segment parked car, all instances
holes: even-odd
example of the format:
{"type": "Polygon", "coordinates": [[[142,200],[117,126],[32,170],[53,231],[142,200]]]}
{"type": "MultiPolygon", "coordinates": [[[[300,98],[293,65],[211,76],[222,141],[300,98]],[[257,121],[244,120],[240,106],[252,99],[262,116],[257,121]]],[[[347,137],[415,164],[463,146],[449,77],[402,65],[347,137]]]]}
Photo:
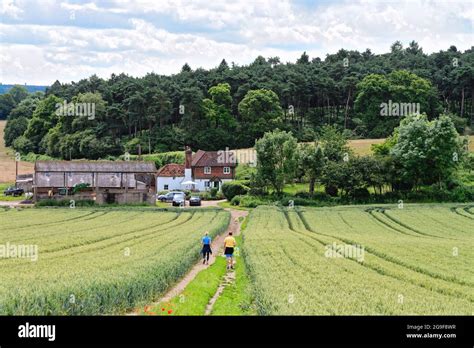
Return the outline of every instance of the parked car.
{"type": "Polygon", "coordinates": [[[19,188],[11,186],[12,187],[8,187],[5,191],[4,189],[4,195],[7,196],[20,196],[24,194],[24,190],[21,188],[19,188]]]}
{"type": "Polygon", "coordinates": [[[189,205],[192,206],[201,206],[201,198],[198,196],[191,196],[189,200],[189,205]]]}
{"type": "Polygon", "coordinates": [[[186,198],[185,194],[182,192],[174,194],[174,196],[172,200],[172,205],[175,206],[185,206],[186,198]]]}
{"type": "Polygon", "coordinates": [[[158,195],[157,199],[162,202],[172,202],[175,195],[178,194],[183,194],[183,192],[179,191],[172,191],[165,194],[159,195],[158,195]]]}

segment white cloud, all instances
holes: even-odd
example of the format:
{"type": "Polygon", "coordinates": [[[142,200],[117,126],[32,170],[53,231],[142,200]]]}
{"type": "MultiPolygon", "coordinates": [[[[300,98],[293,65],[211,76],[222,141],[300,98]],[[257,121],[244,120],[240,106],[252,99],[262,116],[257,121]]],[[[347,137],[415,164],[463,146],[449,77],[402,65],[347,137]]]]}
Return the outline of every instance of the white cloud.
{"type": "Polygon", "coordinates": [[[95,3],[91,2],[86,3],[82,4],[73,4],[65,2],[60,4],[60,7],[71,11],[82,11],[86,10],[91,11],[98,11],[100,10],[98,6],[95,3]]]}
{"type": "Polygon", "coordinates": [[[0,14],[6,16],[11,17],[17,19],[23,11],[15,2],[14,0],[1,0],[0,3],[0,14]]]}
{"type": "Polygon", "coordinates": [[[194,68],[201,67],[210,68],[215,66],[223,59],[246,65],[258,56],[280,56],[281,61],[295,60],[305,49],[311,57],[317,56],[324,58],[327,53],[333,53],[341,48],[363,50],[368,48],[377,53],[386,52],[396,39],[406,44],[413,39],[428,53],[455,45],[460,49],[470,48],[473,42],[472,29],[474,19],[472,2],[403,1],[399,2],[364,1],[324,2],[316,7],[300,7],[287,0],[277,2],[268,0],[245,1],[199,0],[194,1],[174,0],[141,0],[133,1],[117,0],[106,3],[88,1],[81,3],[48,1],[41,9],[48,11],[72,11],[83,18],[96,13],[104,19],[105,29],[90,28],[86,22],[55,23],[56,16],[52,16],[51,24],[37,23],[29,11],[35,11],[31,3],[8,0],[1,0],[0,13],[15,19],[29,18],[29,21],[12,24],[5,22],[0,24],[0,37],[3,41],[1,57],[8,68],[1,71],[0,79],[5,83],[22,82],[49,84],[56,79],[63,81],[77,80],[95,73],[103,77],[122,72],[139,76],[151,71],[166,74],[176,73],[186,61],[194,68]],[[160,25],[160,19],[167,19],[168,27],[160,25]],[[19,67],[12,70],[15,63],[19,67]]]}

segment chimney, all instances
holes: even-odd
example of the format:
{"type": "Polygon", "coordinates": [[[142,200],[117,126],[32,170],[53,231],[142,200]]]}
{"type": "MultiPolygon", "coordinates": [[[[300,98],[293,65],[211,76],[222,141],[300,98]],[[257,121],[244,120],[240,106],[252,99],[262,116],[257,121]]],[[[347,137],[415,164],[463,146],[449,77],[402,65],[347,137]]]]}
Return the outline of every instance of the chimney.
{"type": "Polygon", "coordinates": [[[188,146],[186,146],[185,153],[185,169],[191,169],[192,157],[192,151],[190,147],[188,146]]]}

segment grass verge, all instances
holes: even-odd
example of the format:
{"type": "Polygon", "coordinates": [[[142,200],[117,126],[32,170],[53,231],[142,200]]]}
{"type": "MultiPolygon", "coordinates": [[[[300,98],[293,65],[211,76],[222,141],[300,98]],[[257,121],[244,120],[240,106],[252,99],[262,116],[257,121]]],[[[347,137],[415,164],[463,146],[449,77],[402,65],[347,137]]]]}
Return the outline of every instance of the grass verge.
{"type": "Polygon", "coordinates": [[[253,209],[251,208],[236,206],[232,205],[229,201],[225,201],[217,204],[219,207],[224,208],[228,208],[238,210],[244,210],[249,211],[253,209]]]}
{"type": "Polygon", "coordinates": [[[149,315],[204,315],[207,304],[215,293],[226,271],[226,262],[225,258],[219,256],[213,264],[208,268],[200,272],[193,281],[188,284],[181,294],[175,297],[168,302],[159,304],[150,308],[143,308],[140,314],[149,315]]]}
{"type": "MultiPolygon", "coordinates": [[[[257,312],[253,303],[253,292],[251,282],[247,272],[244,260],[240,253],[236,258],[235,272],[236,274],[235,281],[231,284],[225,287],[223,291],[214,304],[211,315],[230,315],[234,316],[249,315],[256,315],[257,312]]],[[[242,242],[242,235],[236,237],[237,244],[241,246],[242,242]]],[[[247,218],[242,225],[242,229],[246,224],[247,218]]]]}

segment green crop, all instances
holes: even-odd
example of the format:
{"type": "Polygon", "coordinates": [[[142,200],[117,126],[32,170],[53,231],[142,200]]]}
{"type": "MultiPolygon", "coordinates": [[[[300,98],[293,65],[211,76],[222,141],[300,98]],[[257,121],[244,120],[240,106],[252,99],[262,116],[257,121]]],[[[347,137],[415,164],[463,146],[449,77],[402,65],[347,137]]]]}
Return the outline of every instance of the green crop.
{"type": "Polygon", "coordinates": [[[435,315],[455,314],[473,315],[474,308],[474,215],[470,206],[430,205],[406,205],[401,209],[396,206],[369,207],[295,208],[259,207],[251,212],[244,238],[244,251],[254,285],[257,306],[260,314],[305,315],[435,315]],[[341,248],[345,246],[354,246],[363,257],[358,258],[341,248]]]}
{"type": "Polygon", "coordinates": [[[0,257],[0,315],[35,315],[64,314],[68,315],[113,314],[122,313],[154,299],[186,273],[199,257],[200,238],[207,229],[212,237],[224,231],[230,218],[229,212],[214,210],[189,210],[172,212],[136,210],[90,209],[33,209],[0,211],[0,245],[38,245],[38,261],[26,258],[0,257]]]}

